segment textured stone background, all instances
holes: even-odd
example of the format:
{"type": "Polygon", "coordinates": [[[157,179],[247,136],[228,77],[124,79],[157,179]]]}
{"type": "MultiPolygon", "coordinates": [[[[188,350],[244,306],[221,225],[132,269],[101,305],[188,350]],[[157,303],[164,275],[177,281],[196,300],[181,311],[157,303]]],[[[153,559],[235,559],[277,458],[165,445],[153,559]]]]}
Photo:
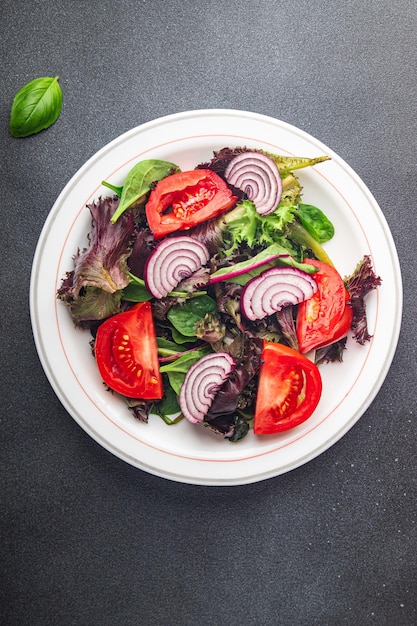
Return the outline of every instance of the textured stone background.
{"type": "Polygon", "coordinates": [[[0,24],[2,87],[0,92],[1,208],[1,287],[0,436],[1,624],[8,625],[228,625],[336,626],[353,624],[410,625],[417,624],[416,457],[416,310],[417,86],[417,12],[413,0],[360,2],[241,0],[195,2],[172,0],[30,0],[3,0],[0,24]],[[315,460],[283,476],[257,484],[230,488],[187,486],[151,476],[112,456],[85,434],[63,408],[44,375],[34,347],[29,316],[28,295],[32,258],[44,221],[63,186],[89,157],[118,135],[139,124],[169,113],[201,108],[237,108],[266,114],[296,125],[326,143],[353,167],[377,199],[392,231],[402,267],[404,290],[404,319],[398,349],[383,388],[362,418],[338,443],[315,460]],[[34,137],[16,140],[8,135],[9,112],[14,93],[31,78],[58,74],[64,94],[63,112],[55,125],[34,137]]]}

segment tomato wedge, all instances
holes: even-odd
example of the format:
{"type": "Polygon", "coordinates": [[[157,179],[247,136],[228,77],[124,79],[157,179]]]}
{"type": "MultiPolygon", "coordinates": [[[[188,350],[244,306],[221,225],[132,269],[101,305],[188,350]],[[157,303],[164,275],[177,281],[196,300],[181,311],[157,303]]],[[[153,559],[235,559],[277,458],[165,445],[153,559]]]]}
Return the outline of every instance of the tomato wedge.
{"type": "Polygon", "coordinates": [[[289,430],[306,421],[312,414],[317,406],[321,396],[322,388],[322,381],[318,367],[311,361],[297,351],[291,348],[278,343],[264,341],[262,356],[263,361],[260,370],[254,421],[254,433],[257,435],[272,434],[289,430]]]}
{"type": "Polygon", "coordinates": [[[120,313],[108,319],[99,326],[96,337],[95,346],[95,355],[100,374],[104,382],[113,390],[126,397],[150,400],[163,398],[162,378],[159,369],[157,346],[154,323],[150,302],[144,302],[134,306],[126,312],[120,313]]]}
{"type": "Polygon", "coordinates": [[[305,353],[313,349],[328,345],[347,335],[352,322],[352,309],[348,303],[350,295],[344,284],[343,280],[336,269],[323,262],[313,259],[305,259],[304,262],[315,266],[319,270],[313,275],[318,285],[318,291],[309,299],[302,302],[298,307],[296,326],[300,353],[305,353]]]}
{"type": "Polygon", "coordinates": [[[149,226],[155,238],[159,239],[172,232],[189,229],[224,212],[233,206],[238,201],[224,180],[214,172],[210,170],[201,169],[176,173],[161,180],[151,192],[146,207],[146,214],[149,226]]]}

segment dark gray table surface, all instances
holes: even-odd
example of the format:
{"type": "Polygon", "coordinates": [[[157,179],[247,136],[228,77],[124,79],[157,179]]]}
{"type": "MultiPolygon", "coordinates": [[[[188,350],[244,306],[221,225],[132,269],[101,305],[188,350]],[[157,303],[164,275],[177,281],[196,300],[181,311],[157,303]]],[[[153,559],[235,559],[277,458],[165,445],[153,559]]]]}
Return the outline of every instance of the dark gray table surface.
{"type": "Polygon", "coordinates": [[[244,0],[193,2],[173,0],[76,1],[72,0],[4,0],[0,12],[1,86],[1,249],[1,430],[1,537],[0,624],[11,625],[260,625],[412,625],[417,623],[416,458],[416,316],[417,80],[417,13],[414,0],[360,2],[244,0]],[[64,410],[49,384],[37,356],[31,330],[28,299],[32,258],[44,221],[63,186],[91,155],[122,132],[162,115],[203,108],[235,108],[266,114],[302,128],[329,146],[354,168],[378,201],[392,231],[402,267],[404,306],[402,331],[393,364],[376,399],[355,426],[327,452],[292,472],[252,485],[229,487],[190,486],[158,478],[126,464],[95,443],[64,410]],[[27,139],[13,139],[7,130],[13,94],[29,79],[59,74],[65,100],[60,118],[51,128],[27,139]]]}

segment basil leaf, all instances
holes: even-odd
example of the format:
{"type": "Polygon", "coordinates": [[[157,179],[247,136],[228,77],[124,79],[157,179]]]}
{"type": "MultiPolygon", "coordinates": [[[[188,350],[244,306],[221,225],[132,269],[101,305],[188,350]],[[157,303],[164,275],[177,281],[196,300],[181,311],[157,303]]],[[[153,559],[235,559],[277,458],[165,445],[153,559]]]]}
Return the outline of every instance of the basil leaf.
{"type": "Polygon", "coordinates": [[[111,219],[112,223],[116,222],[119,217],[130,207],[143,203],[153,184],[172,174],[180,171],[179,167],[173,163],[165,161],[153,159],[139,161],[128,173],[121,192],[120,202],[116,210],[111,219]]]}
{"type": "Polygon", "coordinates": [[[22,87],[16,94],[12,104],[9,127],[11,135],[15,137],[26,137],[37,133],[51,126],[58,118],[61,112],[62,106],[62,91],[58,81],[58,76],[54,77],[43,77],[32,80],[22,87]]]}
{"type": "Polygon", "coordinates": [[[202,295],[191,299],[183,304],[174,306],[167,312],[167,317],[173,326],[185,337],[195,337],[195,323],[202,320],[207,313],[216,313],[217,311],[216,303],[213,299],[206,295],[202,295]]]}

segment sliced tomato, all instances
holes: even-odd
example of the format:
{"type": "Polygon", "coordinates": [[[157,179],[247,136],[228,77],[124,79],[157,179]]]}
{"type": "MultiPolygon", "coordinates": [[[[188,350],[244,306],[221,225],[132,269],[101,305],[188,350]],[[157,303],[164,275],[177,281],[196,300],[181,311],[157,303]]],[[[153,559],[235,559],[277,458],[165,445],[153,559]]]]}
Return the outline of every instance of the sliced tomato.
{"type": "Polygon", "coordinates": [[[224,180],[214,172],[210,170],[201,169],[176,173],[161,180],[151,192],[146,207],[146,214],[149,226],[155,238],[159,239],[172,232],[189,229],[224,212],[233,206],[238,201],[224,180]]]}
{"type": "Polygon", "coordinates": [[[345,337],[348,333],[351,327],[353,316],[353,311],[350,305],[348,303],[345,307],[343,314],[339,321],[335,325],[331,333],[327,339],[320,344],[316,346],[315,345],[316,349],[324,347],[336,342],[345,337]]]}
{"type": "Polygon", "coordinates": [[[157,346],[154,323],[150,302],[144,302],[134,306],[126,312],[120,313],[108,319],[99,326],[96,337],[95,346],[95,355],[100,374],[104,382],[113,390],[126,397],[149,400],[162,398],[163,394],[162,378],[159,369],[157,346]]]}
{"type": "Polygon", "coordinates": [[[254,433],[258,435],[265,434],[272,434],[292,429],[307,420],[312,414],[317,406],[321,396],[322,388],[322,381],[318,367],[311,361],[297,351],[291,348],[278,343],[264,341],[262,356],[263,361],[260,370],[254,421],[254,433]]]}
{"type": "Polygon", "coordinates": [[[331,344],[348,334],[352,319],[352,311],[348,303],[350,296],[340,275],[335,268],[315,259],[306,259],[305,262],[319,268],[313,276],[319,288],[311,298],[302,302],[298,307],[296,324],[299,347],[301,353],[305,353],[313,349],[331,344]]]}

